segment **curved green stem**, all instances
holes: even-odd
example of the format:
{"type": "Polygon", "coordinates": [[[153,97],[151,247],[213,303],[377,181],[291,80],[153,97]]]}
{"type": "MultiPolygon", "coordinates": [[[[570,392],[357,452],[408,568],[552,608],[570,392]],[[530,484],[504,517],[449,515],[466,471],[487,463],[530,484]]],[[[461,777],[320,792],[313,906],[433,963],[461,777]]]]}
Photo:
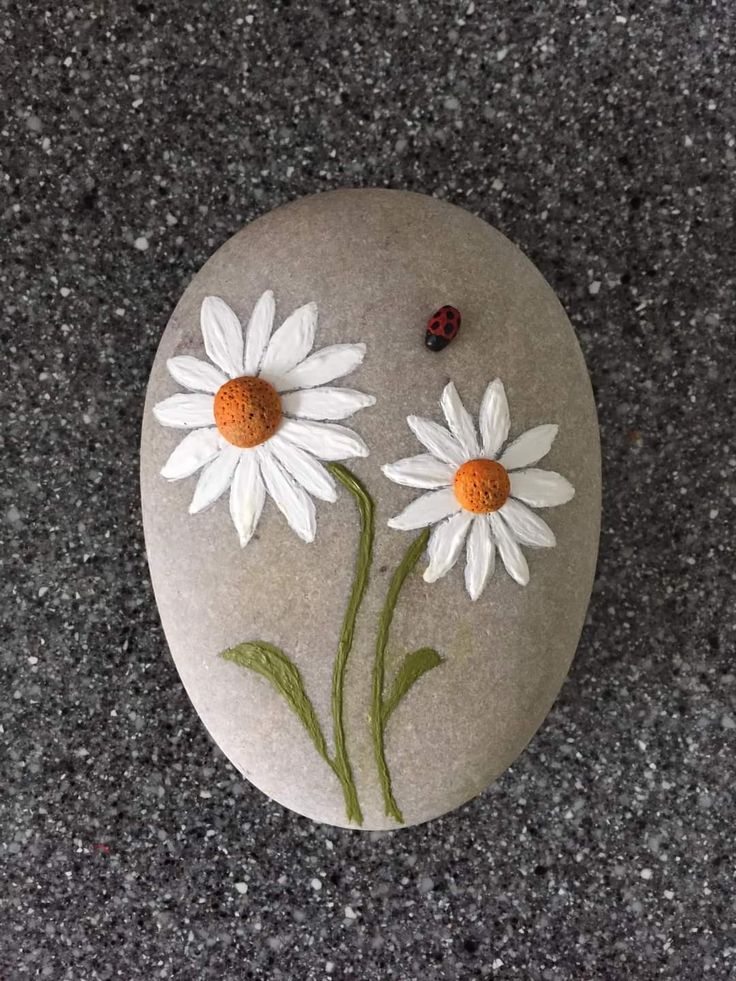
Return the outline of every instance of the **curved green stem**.
{"type": "Polygon", "coordinates": [[[361,824],[363,819],[347,750],[344,726],[344,686],[347,664],[353,643],[356,617],[366,590],[371,563],[374,533],[374,507],[371,499],[363,486],[353,474],[339,463],[326,464],[331,473],[355,498],[361,521],[361,530],[353,584],[348,604],[345,613],[337,653],[334,664],[332,684],[332,709],[335,750],[334,768],[343,789],[348,820],[361,824]]]}
{"type": "Polygon", "coordinates": [[[385,758],[384,735],[385,722],[393,707],[387,713],[383,698],[385,675],[385,659],[388,639],[396,605],[400,592],[407,577],[413,569],[426,547],[430,530],[424,529],[408,548],[401,562],[393,574],[379,622],[373,671],[371,725],[373,737],[375,758],[384,801],[385,813],[401,823],[405,821],[393,795],[390,772],[385,758]]]}

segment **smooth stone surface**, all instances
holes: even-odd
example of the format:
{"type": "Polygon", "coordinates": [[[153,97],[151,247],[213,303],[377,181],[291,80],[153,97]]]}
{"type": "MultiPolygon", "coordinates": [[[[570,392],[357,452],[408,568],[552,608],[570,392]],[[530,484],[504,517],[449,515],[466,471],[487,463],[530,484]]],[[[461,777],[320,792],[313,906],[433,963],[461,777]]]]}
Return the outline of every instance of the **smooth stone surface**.
{"type": "Polygon", "coordinates": [[[207,262],[183,295],[162,338],[151,375],[143,423],[141,473],[144,526],[152,578],[164,629],[181,678],[205,726],[236,767],[270,797],[317,821],[346,825],[341,789],[281,697],[261,678],[218,657],[218,651],[256,637],[280,645],[297,663],[330,743],[330,688],[333,660],[356,553],[358,522],[352,498],[341,490],[336,504],[317,503],[318,529],[314,543],[301,543],[269,500],[255,539],[241,551],[223,498],[202,515],[187,514],[196,479],[167,483],[158,473],[182,434],[159,426],[152,417],[152,404],[180,389],[166,373],[165,359],[179,353],[204,357],[198,313],[204,295],[222,295],[245,323],[262,290],[274,289],[277,325],[296,307],[312,299],[320,307],[316,347],[362,339],[369,347],[364,363],[345,383],[377,396],[377,404],[346,422],[366,439],[371,456],[348,463],[376,500],[376,540],[372,577],[359,619],[348,674],[345,705],[348,742],[367,829],[396,827],[383,813],[368,724],[375,629],[389,578],[415,533],[392,531],[385,522],[418,493],[392,484],[381,474],[380,465],[421,451],[404,418],[410,413],[443,421],[437,400],[451,378],[475,418],[486,383],[498,375],[506,385],[511,411],[511,438],[539,423],[558,422],[560,431],[544,466],[564,474],[577,489],[572,503],[543,512],[559,541],[555,550],[525,550],[532,576],[526,589],[515,584],[500,566],[479,601],[472,604],[464,590],[462,560],[450,574],[431,586],[421,579],[422,562],[402,592],[391,635],[389,675],[399,653],[426,645],[437,647],[445,662],[418,682],[389,723],[386,747],[395,793],[409,825],[449,811],[481,791],[515,759],[545,717],[567,672],[583,623],[595,567],[600,511],[600,457],[595,409],[587,373],[574,333],[553,292],[530,262],[504,236],[465,211],[427,197],[400,192],[365,190],[326,193],[277,209],[235,235],[207,262]],[[446,303],[456,305],[464,315],[461,334],[443,353],[435,354],[423,347],[427,314],[446,303]]]}

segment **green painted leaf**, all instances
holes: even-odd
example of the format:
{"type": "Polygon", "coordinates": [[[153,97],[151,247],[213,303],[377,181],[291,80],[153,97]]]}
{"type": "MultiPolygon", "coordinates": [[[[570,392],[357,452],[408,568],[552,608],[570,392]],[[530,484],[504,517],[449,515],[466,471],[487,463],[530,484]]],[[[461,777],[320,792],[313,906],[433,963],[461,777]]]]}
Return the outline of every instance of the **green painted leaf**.
{"type": "Polygon", "coordinates": [[[428,647],[424,647],[407,654],[394,680],[390,694],[383,707],[383,720],[384,724],[401,701],[418,679],[432,669],[441,664],[442,660],[436,650],[428,647]]]}
{"type": "Polygon", "coordinates": [[[253,671],[265,677],[285,699],[305,727],[318,752],[330,766],[335,767],[329,754],[322,730],[311,702],[305,691],[302,679],[298,668],[282,650],[264,641],[255,641],[242,643],[221,653],[221,657],[253,671]]]}

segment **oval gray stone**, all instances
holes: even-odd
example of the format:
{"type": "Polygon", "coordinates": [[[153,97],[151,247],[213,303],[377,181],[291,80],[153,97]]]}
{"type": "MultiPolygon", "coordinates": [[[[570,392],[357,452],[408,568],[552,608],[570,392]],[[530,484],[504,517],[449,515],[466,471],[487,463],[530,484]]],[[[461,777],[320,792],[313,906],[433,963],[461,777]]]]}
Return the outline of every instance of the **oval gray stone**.
{"type": "Polygon", "coordinates": [[[331,752],[335,747],[330,705],[333,666],[356,559],[359,529],[355,500],[340,486],[336,503],[317,502],[317,537],[308,545],[297,538],[269,498],[255,537],[241,550],[225,496],[200,515],[187,513],[197,477],[168,483],[159,472],[184,433],[157,424],[152,405],[181,389],[166,372],[166,359],[181,353],[205,359],[199,312],[205,295],[222,296],[245,324],[260,293],[271,288],[276,298],[276,326],[300,305],[313,300],[320,310],[315,347],[361,341],[368,345],[364,362],[352,375],[334,382],[375,395],[377,402],[344,422],[367,442],[370,456],[345,462],[375,500],[376,530],[372,569],[344,679],[344,735],[367,830],[398,827],[384,809],[370,725],[372,680],[377,625],[391,576],[417,532],[391,530],[386,521],[421,492],[386,480],[380,466],[423,451],[405,421],[412,413],[444,424],[438,398],[451,379],[475,420],[488,382],[500,376],[509,398],[512,438],[542,422],[560,425],[552,450],[539,465],[565,475],[577,490],[572,502],[541,512],[558,539],[555,549],[525,549],[531,580],[525,588],[510,579],[500,560],[480,599],[472,603],[464,587],[464,557],[437,583],[423,582],[424,558],[409,576],[398,601],[387,654],[387,689],[405,653],[426,646],[436,649],[443,661],[418,679],[385,725],[385,749],[395,797],[407,825],[446,813],[481,792],[513,762],[545,718],[568,670],[583,624],[596,565],[601,495],[599,434],[591,386],[573,330],[553,292],[529,260],[497,230],[457,207],[417,194],[382,190],[343,190],[310,197],[277,209],[244,228],[218,250],[191,282],[170,319],[154,362],[146,399],[141,446],[142,506],[147,549],[158,609],[174,660],[193,705],[212,737],[238,770],[271,798],[316,821],[349,827],[341,786],[283,697],[264,677],[218,655],[243,641],[264,640],[281,648],[297,667],[331,752]],[[427,317],[445,303],[460,308],[464,322],[457,338],[440,354],[423,346],[427,317]]]}

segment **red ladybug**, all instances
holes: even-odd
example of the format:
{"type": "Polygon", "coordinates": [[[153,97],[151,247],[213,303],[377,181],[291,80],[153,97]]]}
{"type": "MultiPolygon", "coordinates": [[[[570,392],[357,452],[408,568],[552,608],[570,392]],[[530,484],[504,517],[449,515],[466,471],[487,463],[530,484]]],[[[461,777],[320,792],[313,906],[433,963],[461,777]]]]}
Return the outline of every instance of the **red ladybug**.
{"type": "Polygon", "coordinates": [[[446,304],[430,317],[427,326],[425,337],[425,345],[431,350],[437,352],[442,350],[456,337],[461,325],[461,315],[458,309],[446,304]]]}

